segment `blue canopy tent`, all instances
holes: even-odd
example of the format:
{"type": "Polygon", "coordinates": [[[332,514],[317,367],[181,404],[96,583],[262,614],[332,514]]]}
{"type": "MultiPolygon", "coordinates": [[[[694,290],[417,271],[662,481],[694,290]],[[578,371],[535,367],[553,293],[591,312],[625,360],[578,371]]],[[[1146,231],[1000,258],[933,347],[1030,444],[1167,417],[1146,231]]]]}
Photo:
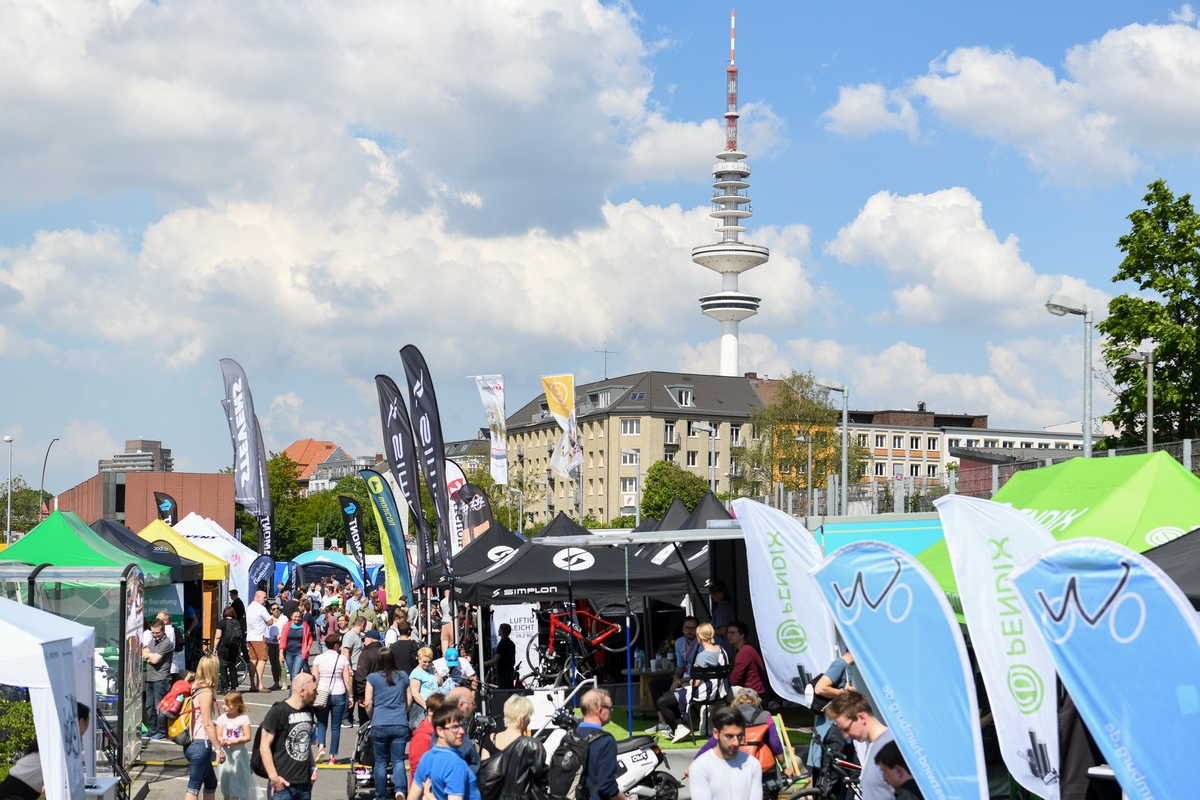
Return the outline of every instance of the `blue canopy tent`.
{"type": "Polygon", "coordinates": [[[340,577],[347,575],[358,586],[365,589],[366,585],[360,566],[351,558],[339,552],[326,550],[315,550],[298,555],[290,561],[298,566],[301,581],[306,583],[315,580],[319,580],[328,575],[340,577]]]}

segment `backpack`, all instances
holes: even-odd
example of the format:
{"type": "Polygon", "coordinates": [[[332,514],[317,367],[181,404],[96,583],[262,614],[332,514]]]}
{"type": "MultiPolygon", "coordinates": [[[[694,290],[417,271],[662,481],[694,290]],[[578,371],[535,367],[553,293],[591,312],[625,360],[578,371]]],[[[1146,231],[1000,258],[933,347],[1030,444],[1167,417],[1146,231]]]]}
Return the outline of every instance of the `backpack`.
{"type": "MultiPolygon", "coordinates": [[[[254,775],[264,779],[269,778],[262,757],[262,734],[265,726],[259,725],[256,731],[252,742],[251,761],[251,770],[254,775]]],[[[275,704],[276,706],[286,701],[280,701],[275,704]]]]}
{"type": "Polygon", "coordinates": [[[181,712],[186,698],[190,696],[192,688],[191,684],[184,680],[177,680],[170,688],[158,706],[159,713],[171,720],[177,718],[181,712]]]}
{"type": "Polygon", "coordinates": [[[167,737],[173,742],[185,748],[193,742],[192,731],[192,724],[195,711],[194,690],[188,692],[182,703],[179,715],[168,722],[167,737]]]}
{"type": "Polygon", "coordinates": [[[590,793],[587,783],[587,775],[590,745],[601,736],[612,736],[606,732],[601,730],[593,730],[582,738],[574,731],[568,731],[566,735],[550,759],[547,783],[549,800],[588,800],[590,793]]]}
{"type": "MultiPolygon", "coordinates": [[[[227,620],[226,631],[228,635],[228,649],[240,649],[241,642],[243,638],[243,632],[240,622],[235,618],[231,618],[227,620]]],[[[224,639],[222,644],[225,644],[224,639]]]]}
{"type": "Polygon", "coordinates": [[[752,758],[758,761],[764,773],[776,767],[776,761],[775,756],[770,747],[768,736],[768,728],[773,726],[773,722],[759,725],[747,725],[745,729],[745,743],[738,748],[752,758]]]}

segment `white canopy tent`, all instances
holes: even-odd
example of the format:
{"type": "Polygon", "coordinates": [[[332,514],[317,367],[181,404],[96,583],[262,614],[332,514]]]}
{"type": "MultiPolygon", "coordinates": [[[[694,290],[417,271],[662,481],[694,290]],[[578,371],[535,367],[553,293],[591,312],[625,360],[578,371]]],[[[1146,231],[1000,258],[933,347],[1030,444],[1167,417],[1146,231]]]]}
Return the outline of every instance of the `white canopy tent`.
{"type": "Polygon", "coordinates": [[[174,530],[200,548],[228,562],[230,569],[229,589],[236,589],[244,603],[248,603],[254,599],[249,574],[249,568],[256,557],[257,553],[239,542],[216,523],[192,512],[173,526],[174,530]]]}
{"type": "Polygon", "coordinates": [[[91,718],[95,724],[95,697],[93,667],[95,630],[39,609],[0,598],[0,640],[6,644],[0,652],[0,683],[29,688],[47,800],[82,800],[85,796],[83,761],[86,757],[88,774],[95,774],[94,727],[85,739],[79,735],[76,700],[92,709],[91,718]]]}

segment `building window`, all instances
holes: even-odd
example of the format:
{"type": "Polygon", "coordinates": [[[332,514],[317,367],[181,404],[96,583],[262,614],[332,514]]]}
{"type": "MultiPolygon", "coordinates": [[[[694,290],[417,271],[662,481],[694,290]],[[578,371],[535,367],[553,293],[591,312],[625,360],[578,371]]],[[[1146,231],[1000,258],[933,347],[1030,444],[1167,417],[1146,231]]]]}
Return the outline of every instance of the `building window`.
{"type": "Polygon", "coordinates": [[[599,478],[598,481],[598,493],[600,496],[604,496],[604,478],[599,478]]]}
{"type": "Polygon", "coordinates": [[[678,403],[682,407],[690,407],[694,405],[693,400],[693,389],[677,389],[675,392],[675,397],[678,403]]]}
{"type": "Polygon", "coordinates": [[[919,451],[921,448],[921,436],[911,436],[909,440],[909,449],[919,451]]]}
{"type": "Polygon", "coordinates": [[[738,464],[736,456],[730,455],[730,465],[729,470],[731,477],[735,477],[738,475],[737,468],[738,464]]]}
{"type": "Polygon", "coordinates": [[[956,438],[948,438],[947,443],[948,447],[960,447],[960,439],[956,438]]]}
{"type": "Polygon", "coordinates": [[[1080,444],[1073,444],[1071,449],[1078,450],[1082,449],[1082,445],[1080,444]]]}
{"type": "Polygon", "coordinates": [[[1033,446],[1033,442],[1027,441],[1022,441],[1019,446],[1023,449],[1031,449],[1033,446]]]}
{"type": "Polygon", "coordinates": [[[984,440],[984,447],[991,448],[996,448],[998,445],[998,440],[984,440]]]}
{"type": "Polygon", "coordinates": [[[628,453],[625,448],[622,448],[621,457],[621,465],[626,466],[632,465],[635,466],[640,463],[640,449],[633,449],[628,453]]]}
{"type": "Polygon", "coordinates": [[[938,475],[938,466],[934,464],[927,465],[927,477],[932,478],[936,478],[938,475]]]}
{"type": "Polygon", "coordinates": [[[875,434],[875,447],[881,449],[886,447],[886,435],[882,434],[875,434]]]}
{"type": "Polygon", "coordinates": [[[698,451],[694,450],[687,451],[686,465],[689,467],[697,467],[697,455],[698,451]]]}
{"type": "Polygon", "coordinates": [[[664,460],[665,460],[673,464],[674,463],[675,451],[667,451],[664,455],[664,460]]]}
{"type": "Polygon", "coordinates": [[[966,439],[966,447],[971,448],[979,446],[979,439],[966,439]]]}
{"type": "Polygon", "coordinates": [[[882,461],[876,461],[874,464],[874,475],[879,476],[885,476],[886,463],[882,461]]]}
{"type": "Polygon", "coordinates": [[[630,401],[644,401],[646,397],[646,392],[634,392],[630,394],[630,401]]]}
{"type": "Polygon", "coordinates": [[[629,494],[637,492],[637,483],[638,479],[635,477],[621,477],[621,492],[629,494]]]}
{"type": "Polygon", "coordinates": [[[730,441],[733,446],[741,446],[741,424],[731,424],[730,425],[730,441]]]}
{"type": "Polygon", "coordinates": [[[690,438],[698,438],[698,431],[694,427],[694,422],[688,420],[687,427],[687,436],[690,438]]]}
{"type": "Polygon", "coordinates": [[[593,427],[590,423],[586,425],[587,433],[587,439],[594,439],[594,432],[593,427]]]}
{"type": "Polygon", "coordinates": [[[611,401],[611,393],[608,389],[589,394],[588,398],[592,405],[599,408],[609,405],[611,401]]]}
{"type": "Polygon", "coordinates": [[[781,474],[791,474],[791,461],[787,459],[781,459],[779,465],[779,470],[781,474]]]}
{"type": "Polygon", "coordinates": [[[1059,442],[1055,444],[1055,449],[1068,449],[1067,447],[1067,443],[1059,442]]]}
{"type": "Polygon", "coordinates": [[[713,467],[718,466],[719,458],[719,453],[714,451],[710,450],[708,454],[708,466],[713,467]]]}
{"type": "Polygon", "coordinates": [[[1038,442],[1037,445],[1037,449],[1049,449],[1049,443],[1045,442],[1038,442]]]}
{"type": "Polygon", "coordinates": [[[861,433],[857,435],[857,439],[859,446],[864,447],[864,448],[868,446],[868,434],[861,433]]]}
{"type": "Polygon", "coordinates": [[[604,423],[597,423],[597,427],[598,431],[597,438],[604,438],[604,423]]]}
{"type": "Polygon", "coordinates": [[[594,455],[592,451],[588,451],[587,466],[589,469],[593,468],[594,455]]]}
{"type": "Polygon", "coordinates": [[[911,464],[909,470],[910,476],[915,477],[919,477],[920,469],[920,465],[916,464],[911,464]]]}
{"type": "Polygon", "coordinates": [[[604,452],[600,450],[597,454],[598,458],[597,463],[598,468],[604,468],[604,452]]]}
{"type": "Polygon", "coordinates": [[[635,436],[640,435],[640,419],[621,419],[621,434],[624,436],[635,436]]]}
{"type": "Polygon", "coordinates": [[[938,441],[937,437],[929,437],[927,440],[927,450],[936,452],[939,448],[938,441]]]}
{"type": "Polygon", "coordinates": [[[593,496],[594,492],[594,484],[593,480],[589,479],[588,482],[588,496],[593,496]]]}
{"type": "Polygon", "coordinates": [[[903,449],[903,436],[900,435],[896,435],[891,438],[893,439],[892,444],[893,449],[903,449]]]}
{"type": "Polygon", "coordinates": [[[1005,440],[1001,442],[1001,447],[1006,449],[1010,449],[1014,448],[1014,441],[1009,440],[1005,440]]]}
{"type": "Polygon", "coordinates": [[[673,444],[675,439],[675,431],[676,425],[675,421],[666,421],[664,427],[664,442],[668,444],[673,444]]]}

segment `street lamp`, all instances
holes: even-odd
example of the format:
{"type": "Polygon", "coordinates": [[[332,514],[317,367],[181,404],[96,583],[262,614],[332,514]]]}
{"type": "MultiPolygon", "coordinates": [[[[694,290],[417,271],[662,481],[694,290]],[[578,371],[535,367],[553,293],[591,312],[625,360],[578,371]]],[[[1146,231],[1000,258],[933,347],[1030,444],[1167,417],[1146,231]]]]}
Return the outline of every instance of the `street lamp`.
{"type": "Polygon", "coordinates": [[[841,392],[843,399],[842,422],[841,492],[841,515],[846,517],[847,513],[848,488],[847,484],[848,480],[848,389],[838,382],[827,379],[821,379],[817,381],[817,385],[830,391],[841,392]]]}
{"type": "Polygon", "coordinates": [[[11,546],[11,506],[12,484],[12,444],[14,440],[12,436],[4,436],[3,441],[9,445],[8,462],[8,482],[6,488],[7,505],[6,528],[6,544],[11,546]]]}
{"type": "Polygon", "coordinates": [[[44,489],[44,481],[49,452],[53,444],[59,440],[59,437],[54,437],[48,446],[44,459],[38,498],[39,503],[38,514],[39,522],[42,518],[42,512],[44,489]]]}
{"type": "Polygon", "coordinates": [[[629,456],[637,469],[637,475],[635,481],[635,526],[640,526],[641,522],[640,506],[641,494],[641,481],[642,473],[640,469],[640,450],[629,448],[621,448],[620,451],[623,456],[629,456]]]}
{"type": "Polygon", "coordinates": [[[707,424],[694,421],[691,425],[692,429],[704,431],[709,433],[710,441],[710,489],[715,495],[717,491],[716,462],[716,439],[717,433],[716,428],[707,424]]]}
{"type": "Polygon", "coordinates": [[[801,443],[807,443],[807,460],[806,483],[806,516],[812,516],[812,486],[811,482],[812,460],[812,439],[811,435],[803,435],[794,437],[794,441],[801,443]]]}
{"type": "Polygon", "coordinates": [[[1092,454],[1092,366],[1091,346],[1093,317],[1091,309],[1084,303],[1062,294],[1054,294],[1045,303],[1046,310],[1053,315],[1061,317],[1069,314],[1083,316],[1085,333],[1084,340],[1084,410],[1083,433],[1083,457],[1090,458],[1092,454]]]}
{"type": "Polygon", "coordinates": [[[1154,437],[1153,419],[1154,413],[1154,385],[1153,381],[1154,353],[1158,343],[1152,339],[1147,339],[1142,342],[1138,350],[1133,353],[1121,357],[1121,360],[1137,363],[1145,363],[1145,367],[1147,387],[1146,434],[1146,449],[1148,454],[1153,453],[1154,437]]]}

